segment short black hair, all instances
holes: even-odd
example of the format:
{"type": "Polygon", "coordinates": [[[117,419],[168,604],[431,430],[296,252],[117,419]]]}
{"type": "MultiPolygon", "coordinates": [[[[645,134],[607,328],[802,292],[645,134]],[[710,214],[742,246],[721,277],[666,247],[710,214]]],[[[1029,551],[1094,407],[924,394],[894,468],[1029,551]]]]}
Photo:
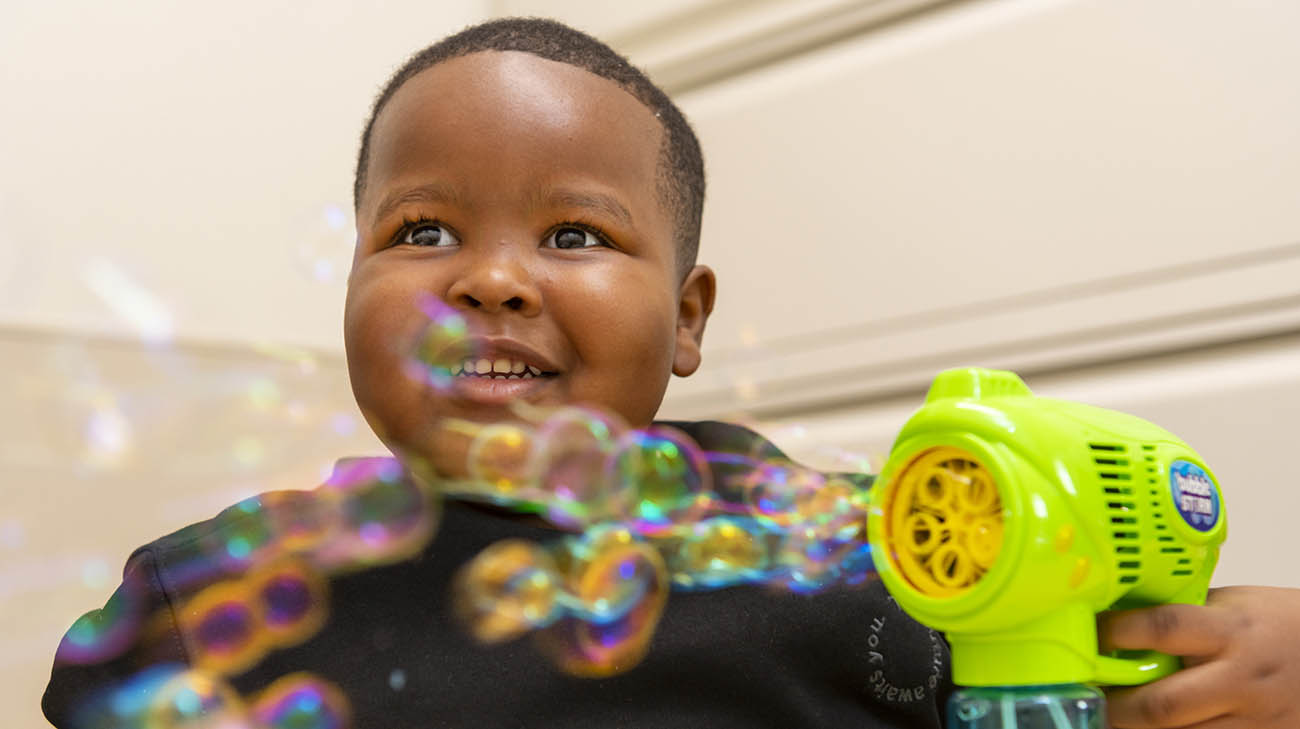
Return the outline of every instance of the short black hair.
{"type": "Polygon", "coordinates": [[[677,247],[677,264],[683,274],[693,266],[697,255],[705,186],[702,153],[696,136],[681,111],[665,93],[624,57],[596,38],[554,20],[539,18],[502,18],[469,27],[416,53],[392,75],[375,101],[362,135],[354,182],[354,207],[358,208],[365,186],[371,134],[376,118],[398,89],[416,74],[449,59],[482,51],[519,51],[580,68],[615,82],[653,112],[664,128],[664,140],[660,150],[657,187],[660,200],[673,218],[677,247]]]}

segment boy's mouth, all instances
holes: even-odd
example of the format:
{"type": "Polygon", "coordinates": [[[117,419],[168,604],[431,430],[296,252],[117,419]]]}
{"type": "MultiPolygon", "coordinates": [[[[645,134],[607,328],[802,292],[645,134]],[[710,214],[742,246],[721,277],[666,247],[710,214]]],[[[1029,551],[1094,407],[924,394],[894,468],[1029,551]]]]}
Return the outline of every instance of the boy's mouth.
{"type": "Polygon", "coordinates": [[[535,399],[559,376],[558,368],[547,358],[518,341],[504,338],[482,338],[471,342],[471,350],[477,354],[451,366],[453,392],[466,400],[483,405],[503,405],[518,399],[535,399]]]}

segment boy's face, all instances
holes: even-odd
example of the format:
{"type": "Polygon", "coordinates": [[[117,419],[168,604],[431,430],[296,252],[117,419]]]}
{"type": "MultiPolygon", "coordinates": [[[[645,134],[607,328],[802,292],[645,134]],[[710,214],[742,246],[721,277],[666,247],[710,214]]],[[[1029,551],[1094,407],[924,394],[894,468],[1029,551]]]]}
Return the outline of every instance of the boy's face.
{"type": "Polygon", "coordinates": [[[430,456],[443,473],[460,473],[454,453],[438,453],[432,429],[442,416],[481,421],[510,420],[507,403],[517,399],[539,405],[588,404],[619,414],[632,425],[648,425],[660,404],[670,373],[690,375],[700,364],[699,344],[713,299],[713,274],[698,266],[682,282],[677,266],[673,219],[659,198],[659,150],[664,131],[652,112],[615,83],[578,68],[518,52],[480,52],[445,61],[409,79],[392,97],[373,126],[366,187],[358,206],[358,243],[346,301],[345,337],[350,375],[357,401],[382,439],[402,452],[430,456]],[[451,390],[441,393],[408,377],[404,365],[417,335],[429,322],[416,303],[432,294],[461,312],[481,339],[477,357],[524,374],[516,380],[503,373],[455,376],[451,390]]]}

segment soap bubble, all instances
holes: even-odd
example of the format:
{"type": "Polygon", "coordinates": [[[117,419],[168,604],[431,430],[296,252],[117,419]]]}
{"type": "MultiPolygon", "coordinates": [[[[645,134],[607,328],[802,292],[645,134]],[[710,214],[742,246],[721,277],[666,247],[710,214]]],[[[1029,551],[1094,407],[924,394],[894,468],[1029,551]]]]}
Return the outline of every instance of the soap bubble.
{"type": "Polygon", "coordinates": [[[610,507],[608,503],[610,483],[605,464],[613,449],[615,441],[627,428],[614,417],[580,407],[566,407],[551,413],[538,428],[534,458],[539,489],[545,498],[547,519],[564,528],[577,528],[588,525],[595,518],[604,517],[610,507]]]}
{"type": "Polygon", "coordinates": [[[258,498],[271,530],[275,535],[281,551],[288,553],[301,553],[308,552],[326,543],[340,527],[340,520],[336,505],[330,498],[327,491],[300,491],[284,490],[261,494],[258,498]]]}
{"type": "Polygon", "coordinates": [[[259,497],[249,497],[220,513],[215,520],[217,528],[211,529],[202,541],[212,558],[218,560],[226,571],[232,572],[244,569],[268,557],[276,551],[279,546],[266,512],[259,497]]]}
{"type": "Polygon", "coordinates": [[[438,504],[429,490],[408,476],[399,462],[391,458],[366,458],[340,464],[322,487],[339,515],[338,529],[334,537],[312,552],[315,563],[331,569],[355,568],[400,561],[414,555],[430,540],[437,526],[438,504]]]}
{"type": "Polygon", "coordinates": [[[491,488],[492,493],[503,499],[519,499],[516,493],[536,482],[532,473],[534,439],[529,431],[517,425],[501,423],[484,426],[475,436],[468,450],[469,472],[472,478],[491,488]]]}
{"type": "Polygon", "coordinates": [[[308,673],[296,673],[279,678],[258,695],[254,701],[252,713],[261,728],[268,729],[344,729],[351,724],[351,708],[344,694],[332,683],[308,673]]]}
{"type": "Polygon", "coordinates": [[[607,474],[615,488],[614,497],[618,503],[620,511],[635,521],[639,533],[651,535],[665,533],[674,526],[691,522],[699,516],[707,504],[711,481],[708,466],[701,452],[689,437],[677,430],[664,427],[653,427],[646,430],[633,430],[623,435],[616,444],[607,466],[607,474]]]}
{"type": "Polygon", "coordinates": [[[286,560],[264,567],[248,578],[252,583],[252,592],[263,616],[263,626],[269,637],[278,646],[297,644],[317,633],[324,625],[327,615],[328,596],[326,583],[322,576],[301,561],[286,560]]]}
{"type": "Polygon", "coordinates": [[[112,595],[103,608],[88,612],[76,620],[64,636],[58,648],[57,653],[61,661],[78,664],[87,664],[110,660],[118,656],[135,642],[140,633],[143,621],[148,617],[145,613],[146,598],[150,588],[144,581],[132,574],[128,575],[116,592],[112,595]]]}
{"type": "Polygon", "coordinates": [[[299,233],[294,250],[299,268],[310,279],[323,284],[334,284],[344,280],[349,269],[356,238],[347,207],[336,204],[326,204],[311,212],[298,227],[299,233]]]}
{"type": "Polygon", "coordinates": [[[454,382],[452,372],[475,354],[467,322],[459,312],[436,297],[425,296],[416,304],[428,320],[417,334],[411,349],[407,363],[408,375],[440,391],[447,391],[454,382]]]}
{"type": "Polygon", "coordinates": [[[92,404],[92,409],[85,426],[85,432],[87,445],[86,458],[91,465],[105,467],[119,464],[132,448],[134,429],[114,398],[109,395],[92,404]]]}
{"type": "Polygon", "coordinates": [[[864,580],[872,571],[866,527],[867,505],[866,492],[844,479],[832,478],[818,489],[797,491],[793,509],[797,519],[791,524],[777,560],[786,570],[786,585],[797,592],[814,592],[838,583],[855,584],[864,580]]]}
{"type": "Polygon", "coordinates": [[[162,685],[150,701],[142,724],[148,729],[250,729],[246,707],[236,691],[218,677],[199,670],[186,670],[175,674],[162,685]]]}
{"type": "Polygon", "coordinates": [[[244,671],[261,659],[271,644],[270,635],[266,630],[259,604],[255,600],[248,585],[240,581],[225,581],[208,586],[192,597],[178,613],[182,632],[193,637],[194,653],[193,662],[199,668],[229,675],[244,671]]]}
{"type": "Polygon", "coordinates": [[[629,530],[618,526],[593,530],[580,540],[575,540],[559,565],[566,591],[576,603],[574,611],[537,634],[539,645],[565,671],[577,676],[596,677],[612,675],[634,666],[645,654],[666,600],[669,586],[667,571],[660,553],[652,546],[635,538],[629,530]]]}
{"type": "Polygon", "coordinates": [[[465,621],[476,638],[484,643],[495,643],[512,639],[530,630],[548,623],[555,617],[558,608],[556,567],[549,554],[538,545],[521,540],[505,540],[492,545],[478,555],[458,573],[455,583],[455,605],[458,616],[465,621]]]}
{"type": "Polygon", "coordinates": [[[669,558],[668,564],[675,585],[685,588],[713,589],[736,584],[759,582],[767,575],[771,559],[771,543],[777,537],[755,519],[720,516],[692,525],[690,532],[669,558]]]}
{"type": "Polygon", "coordinates": [[[152,729],[146,722],[155,699],[172,679],[190,670],[184,665],[177,663],[160,663],[151,666],[122,680],[92,691],[72,706],[73,716],[69,726],[87,729],[137,727],[152,729]]]}
{"type": "Polygon", "coordinates": [[[820,489],[826,480],[821,473],[788,462],[768,461],[758,465],[748,478],[746,484],[745,501],[754,517],[777,526],[788,527],[799,521],[798,504],[800,500],[820,489]]]}
{"type": "Polygon", "coordinates": [[[221,556],[227,554],[226,541],[221,539],[218,533],[210,531],[203,538],[177,544],[168,555],[168,574],[173,587],[179,593],[188,593],[206,586],[237,573],[248,565],[246,561],[232,559],[221,556]]]}

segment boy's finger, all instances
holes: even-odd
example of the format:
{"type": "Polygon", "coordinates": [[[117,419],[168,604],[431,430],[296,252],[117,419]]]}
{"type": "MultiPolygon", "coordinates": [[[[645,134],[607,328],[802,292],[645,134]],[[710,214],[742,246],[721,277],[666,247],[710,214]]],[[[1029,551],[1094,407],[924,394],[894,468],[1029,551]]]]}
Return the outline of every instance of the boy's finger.
{"type": "Polygon", "coordinates": [[[1098,619],[1098,638],[1104,652],[1118,649],[1135,650],[1154,650],[1177,656],[1206,656],[1216,654],[1228,644],[1230,630],[1226,616],[1222,611],[1203,606],[1170,604],[1147,608],[1103,614],[1098,619]]]}
{"type": "Polygon", "coordinates": [[[1237,707],[1241,692],[1233,689],[1235,683],[1230,666],[1222,661],[1183,670],[1147,685],[1132,688],[1112,689],[1107,691],[1107,712],[1110,725],[1116,729],[1154,729],[1172,727],[1185,727],[1224,718],[1237,707]]]}

